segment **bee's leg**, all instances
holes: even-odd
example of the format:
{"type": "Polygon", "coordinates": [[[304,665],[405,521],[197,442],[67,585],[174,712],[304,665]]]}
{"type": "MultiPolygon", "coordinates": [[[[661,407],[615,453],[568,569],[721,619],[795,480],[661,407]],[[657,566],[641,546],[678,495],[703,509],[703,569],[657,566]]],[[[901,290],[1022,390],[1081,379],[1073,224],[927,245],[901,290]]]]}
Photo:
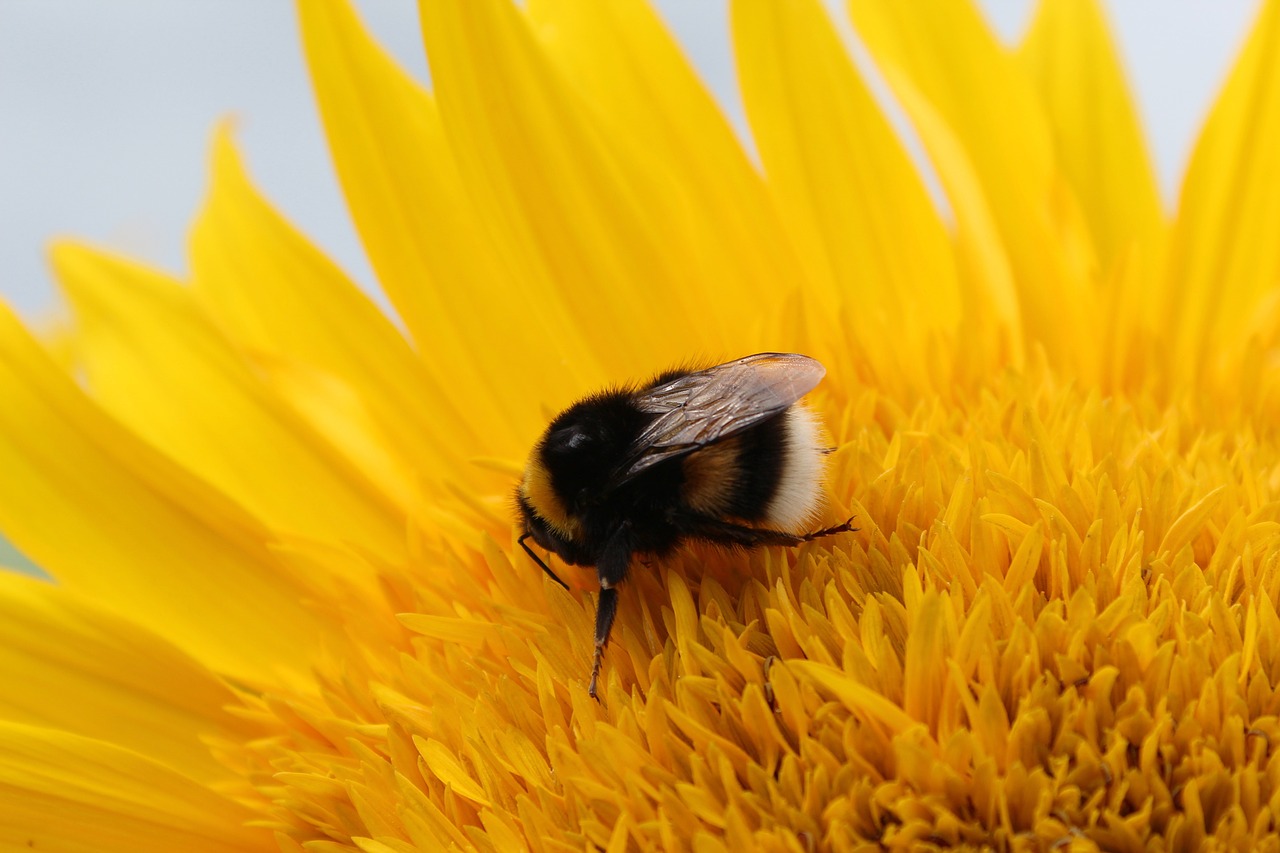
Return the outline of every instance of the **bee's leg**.
{"type": "Polygon", "coordinates": [[[604,647],[607,642],[616,613],[617,607],[617,590],[612,587],[605,587],[601,589],[597,606],[595,642],[591,675],[588,692],[591,697],[598,699],[597,688],[598,677],[602,667],[602,656],[604,647]]]}
{"type": "Polygon", "coordinates": [[[568,585],[554,573],[552,569],[525,543],[525,539],[529,537],[530,533],[524,533],[518,539],[518,543],[525,551],[541,568],[547,575],[562,587],[567,590],[569,589],[568,585]]]}
{"type": "Polygon", "coordinates": [[[856,530],[852,525],[852,518],[840,525],[801,535],[775,530],[751,527],[701,515],[683,514],[672,520],[677,529],[684,535],[699,538],[723,545],[751,548],[769,545],[792,546],[833,534],[856,530]]]}
{"type": "Polygon", "coordinates": [[[678,516],[674,521],[676,528],[684,535],[705,540],[722,545],[752,548],[767,545],[794,546],[804,541],[800,536],[780,531],[750,527],[710,517],[690,514],[678,516]]]}
{"type": "Polygon", "coordinates": [[[591,678],[588,690],[590,697],[598,699],[597,683],[602,664],[603,650],[608,641],[617,609],[617,585],[625,579],[632,555],[632,537],[630,524],[624,522],[611,536],[596,566],[601,586],[601,590],[597,605],[595,643],[591,678]]]}
{"type": "Polygon", "coordinates": [[[855,532],[859,529],[852,526],[853,518],[855,517],[851,517],[842,524],[812,532],[804,535],[799,538],[803,541],[810,541],[830,535],[846,532],[855,532]]]}

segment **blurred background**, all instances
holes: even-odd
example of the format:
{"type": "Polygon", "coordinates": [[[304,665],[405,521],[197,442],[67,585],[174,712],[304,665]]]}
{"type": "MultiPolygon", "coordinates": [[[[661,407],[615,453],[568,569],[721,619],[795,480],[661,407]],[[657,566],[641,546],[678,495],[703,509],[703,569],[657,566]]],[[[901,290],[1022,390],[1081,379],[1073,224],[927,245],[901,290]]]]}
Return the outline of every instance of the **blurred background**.
{"type": "MultiPolygon", "coordinates": [[[[328,157],[297,36],[293,2],[283,0],[0,0],[0,297],[34,322],[54,312],[55,293],[42,253],[50,237],[75,235],[182,274],[185,234],[205,191],[207,146],[214,123],[229,114],[238,117],[238,138],[253,175],[268,196],[360,283],[371,290],[373,278],[344,207],[328,157]]],[[[1106,4],[1134,88],[1167,208],[1175,202],[1179,178],[1199,125],[1257,8],[1255,0],[1112,0],[1106,4]]],[[[736,91],[727,22],[727,0],[656,0],[657,7],[740,133],[745,137],[743,110],[736,91]]],[[[414,0],[357,0],[364,19],[396,57],[419,79],[427,80],[414,0]]],[[[1034,9],[1031,0],[979,0],[1003,39],[1019,39],[1034,9]]],[[[852,39],[841,2],[827,1],[842,30],[852,39]]],[[[22,561],[0,539],[0,566],[22,561]]]]}

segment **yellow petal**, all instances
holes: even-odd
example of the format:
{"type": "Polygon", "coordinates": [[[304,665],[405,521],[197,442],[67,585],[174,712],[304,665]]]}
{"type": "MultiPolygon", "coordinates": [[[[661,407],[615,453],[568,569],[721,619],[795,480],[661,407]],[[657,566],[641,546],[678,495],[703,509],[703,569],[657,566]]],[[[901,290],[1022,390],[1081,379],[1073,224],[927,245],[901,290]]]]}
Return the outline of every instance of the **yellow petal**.
{"type": "Polygon", "coordinates": [[[1101,262],[1108,267],[1119,251],[1138,243],[1148,253],[1155,252],[1164,227],[1158,190],[1138,119],[1103,11],[1097,0],[1042,0],[1018,58],[1036,87],[1049,119],[1059,168],[1065,173],[1087,218],[1101,262]]]}
{"type": "Polygon", "coordinates": [[[272,209],[251,184],[233,144],[228,127],[223,126],[214,139],[212,188],[191,236],[192,286],[218,322],[246,349],[267,353],[330,375],[353,390],[401,455],[422,471],[436,471],[466,457],[466,418],[453,394],[424,369],[394,326],[327,257],[272,209]]]}
{"type": "Polygon", "coordinates": [[[220,673],[256,681],[304,669],[320,635],[315,618],[299,604],[300,593],[266,545],[268,533],[230,501],[107,417],[51,362],[7,308],[0,306],[0,465],[0,530],[43,568],[71,588],[157,632],[220,673]]]}
{"type": "Polygon", "coordinates": [[[960,284],[963,293],[959,340],[964,341],[961,357],[966,369],[961,375],[982,375],[999,365],[1021,363],[1026,335],[1020,298],[1003,240],[979,178],[960,141],[937,112],[909,81],[902,79],[898,85],[897,96],[910,113],[951,205],[956,222],[955,245],[960,284]]]}
{"type": "Polygon", "coordinates": [[[244,824],[258,817],[242,805],[129,749],[83,736],[9,722],[0,722],[0,849],[46,851],[54,853],[173,853],[237,853],[278,850],[270,830],[249,828],[244,824]]]}
{"type": "Polygon", "coordinates": [[[427,766],[435,777],[452,788],[454,792],[473,801],[486,806],[491,804],[482,788],[446,746],[438,741],[432,739],[414,737],[415,742],[427,766]]]}
{"type": "Polygon", "coordinates": [[[175,459],[275,527],[320,538],[352,542],[385,555],[404,554],[403,519],[382,494],[268,391],[184,289],[159,273],[79,247],[62,243],[53,250],[54,269],[75,310],[85,371],[91,391],[107,410],[175,459]]]}
{"type": "Polygon", "coordinates": [[[1247,339],[1260,322],[1274,321],[1275,307],[1260,315],[1280,278],[1280,199],[1274,188],[1280,183],[1280,37],[1280,2],[1268,0],[1195,146],[1182,187],[1178,215],[1171,240],[1168,288],[1173,292],[1179,365],[1195,374],[1218,367],[1220,358],[1238,359],[1239,342],[1247,339]]]}
{"type": "Polygon", "coordinates": [[[931,590],[925,593],[912,614],[912,623],[907,642],[904,664],[904,688],[903,709],[910,717],[927,723],[932,731],[936,730],[938,718],[945,713],[940,706],[947,680],[947,663],[954,638],[948,636],[945,607],[941,594],[931,590]]]}
{"type": "Polygon", "coordinates": [[[1221,485],[1207,494],[1186,510],[1170,525],[1154,554],[1171,557],[1183,548],[1190,544],[1194,537],[1203,530],[1206,522],[1222,501],[1227,491],[1227,485],[1221,485]]]}
{"type": "MultiPolygon", "coordinates": [[[[413,477],[414,471],[426,471],[437,477],[448,467],[446,462],[418,468],[409,465],[385,442],[385,432],[369,410],[367,398],[360,396],[353,387],[332,374],[315,368],[310,363],[273,358],[265,355],[256,359],[260,376],[340,453],[360,470],[385,495],[407,510],[415,509],[420,502],[413,477]]],[[[429,441],[419,441],[420,445],[430,446],[429,441]]]]}
{"type": "Polygon", "coordinates": [[[870,687],[859,683],[847,673],[825,664],[804,660],[789,660],[786,665],[801,678],[809,681],[835,696],[849,711],[868,721],[875,721],[885,726],[891,734],[899,734],[921,724],[895,703],[870,687]]]}
{"type": "Polygon", "coordinates": [[[668,366],[702,346],[723,349],[730,340],[741,340],[742,324],[736,318],[752,312],[734,285],[703,264],[691,220],[700,211],[677,181],[632,141],[609,134],[609,128],[595,120],[571,85],[541,53],[519,8],[505,0],[442,0],[420,4],[424,35],[441,118],[465,183],[487,221],[492,221],[555,288],[534,282],[538,297],[572,305],[575,313],[592,321],[578,324],[592,349],[615,377],[668,366]]]}
{"type": "MultiPolygon", "coordinates": [[[[1093,343],[1096,296],[1089,283],[1091,249],[1073,198],[1056,170],[1050,131],[1033,89],[1007,49],[1000,45],[970,0],[943,0],[928,4],[902,3],[895,0],[868,0],[848,4],[854,24],[896,93],[910,86],[929,104],[964,147],[1006,248],[1027,329],[1057,363],[1075,366],[1084,376],[1095,376],[1098,361],[1093,343]]],[[[904,100],[904,106],[914,122],[919,99],[904,100]]],[[[927,148],[930,126],[915,124],[927,148]]]]}
{"type": "Polygon", "coordinates": [[[380,282],[400,314],[429,370],[448,377],[448,387],[476,424],[484,424],[485,454],[521,457],[535,436],[547,387],[562,387],[564,376],[576,377],[583,386],[604,380],[598,364],[586,348],[581,332],[554,292],[536,255],[510,242],[506,223],[478,205],[475,191],[462,183],[432,97],[406,75],[363,29],[346,1],[298,3],[304,47],[335,165],[357,228],[380,282]],[[532,381],[509,382],[513,363],[532,381]]]}
{"type": "Polygon", "coordinates": [[[526,11],[550,58],[562,65],[564,74],[589,101],[602,122],[608,122],[615,136],[634,140],[636,147],[670,172],[676,185],[686,191],[687,202],[699,208],[693,226],[705,229],[699,244],[712,271],[732,282],[740,299],[768,296],[795,278],[796,262],[769,194],[734,132],[650,4],[644,0],[605,0],[583,3],[576,0],[531,0],[526,11]]]}
{"type": "MultiPolygon", "coordinates": [[[[828,17],[815,0],[779,3],[745,1],[732,6],[733,33],[746,108],[770,186],[777,195],[788,228],[815,276],[809,294],[829,309],[854,306],[848,315],[872,358],[893,358],[901,350],[921,351],[925,337],[955,331],[959,313],[959,296],[950,240],[917,172],[847,56],[828,17]]],[[[925,360],[912,357],[881,373],[896,374],[923,367],[925,360]]]]}
{"type": "Polygon", "coordinates": [[[106,741],[138,752],[204,783],[232,779],[232,772],[215,760],[201,738],[212,737],[241,739],[258,735],[255,727],[225,711],[236,697],[212,673],[155,635],[86,602],[62,587],[7,573],[0,573],[0,682],[22,688],[0,691],[0,718],[13,722],[42,725],[106,741]]]}

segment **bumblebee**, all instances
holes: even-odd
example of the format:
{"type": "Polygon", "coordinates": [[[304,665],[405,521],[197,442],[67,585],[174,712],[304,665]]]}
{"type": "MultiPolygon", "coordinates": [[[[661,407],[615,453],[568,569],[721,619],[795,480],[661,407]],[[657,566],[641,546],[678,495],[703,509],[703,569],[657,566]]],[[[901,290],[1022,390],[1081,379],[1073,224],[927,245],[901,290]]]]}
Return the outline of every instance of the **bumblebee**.
{"type": "Polygon", "coordinates": [[[516,496],[522,532],[517,542],[550,578],[569,588],[525,542],[529,539],[572,565],[595,566],[601,589],[597,605],[594,653],[589,692],[596,699],[602,656],[617,609],[617,586],[625,579],[634,556],[662,559],[689,539],[738,548],[772,545],[792,546],[820,537],[852,530],[851,522],[803,534],[820,511],[826,449],[820,446],[818,420],[800,401],[822,378],[826,370],[814,359],[798,354],[760,353],[699,371],[667,371],[641,387],[603,391],[573,405],[554,418],[532,451],[516,496]]]}

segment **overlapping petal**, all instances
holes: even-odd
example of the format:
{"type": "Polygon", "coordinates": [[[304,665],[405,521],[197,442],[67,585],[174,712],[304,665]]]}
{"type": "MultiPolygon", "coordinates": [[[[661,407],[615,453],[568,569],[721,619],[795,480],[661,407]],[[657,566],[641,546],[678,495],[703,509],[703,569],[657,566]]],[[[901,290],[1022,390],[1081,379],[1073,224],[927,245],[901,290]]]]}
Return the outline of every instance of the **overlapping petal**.
{"type": "MultiPolygon", "coordinates": [[[[1274,237],[1280,227],[1280,201],[1268,190],[1280,172],[1280,117],[1272,106],[1280,93],[1280,4],[1269,2],[1262,5],[1256,24],[1199,137],[1184,179],[1170,245],[1166,289],[1179,297],[1168,307],[1167,321],[1175,331],[1177,361],[1189,379],[1223,381],[1228,376],[1252,372],[1242,364],[1242,355],[1255,346],[1267,349],[1273,345],[1277,312],[1275,293],[1280,274],[1280,249],[1274,237]]],[[[1259,396],[1260,388],[1239,388],[1249,403],[1273,413],[1273,402],[1259,396]]]]}
{"type": "Polygon", "coordinates": [[[1157,270],[1164,226],[1158,190],[1135,107],[1102,8],[1096,0],[1049,0],[1042,2],[1017,57],[1038,89],[1052,132],[1055,161],[1079,202],[1103,271],[1127,252],[1138,251],[1152,270],[1157,270]]]}
{"type": "Polygon", "coordinates": [[[303,604],[305,586],[292,578],[268,546],[271,536],[255,517],[102,412],[61,372],[7,310],[0,310],[0,431],[0,529],[58,581],[176,642],[181,648],[219,673],[257,682],[291,680],[306,669],[316,642],[329,631],[303,604]]]}
{"type": "Polygon", "coordinates": [[[147,756],[177,772],[205,783],[231,783],[237,776],[211,753],[212,742],[251,739],[266,733],[230,712],[238,698],[209,669],[154,635],[75,596],[65,589],[13,574],[0,575],[0,667],[12,685],[23,685],[0,694],[0,717],[11,722],[45,726],[113,743],[147,756]]]}
{"type": "Polygon", "coordinates": [[[88,737],[9,722],[0,722],[0,788],[5,794],[0,803],[0,847],[13,850],[45,850],[57,853],[170,852],[178,849],[195,853],[234,853],[278,849],[270,831],[245,826],[254,813],[240,803],[128,749],[88,737]]]}
{"type": "Polygon", "coordinates": [[[919,93],[902,101],[923,135],[928,135],[936,121],[918,121],[925,104],[961,143],[975,172],[1011,265],[1026,329],[1055,361],[1091,378],[1096,367],[1096,348],[1090,345],[1088,317],[1095,316],[1097,300],[1088,275],[1095,261],[1094,250],[1075,195],[1056,167],[1052,133],[1031,81],[1017,70],[1015,59],[984,23],[976,6],[967,0],[933,4],[926,16],[909,4],[873,1],[849,4],[855,26],[890,83],[898,92],[919,93]]]}
{"type": "MultiPolygon", "coordinates": [[[[529,20],[546,53],[591,107],[591,118],[608,126],[611,139],[622,140],[671,179],[667,189],[679,195],[679,203],[690,208],[689,226],[695,230],[702,268],[718,275],[730,274],[738,296],[747,303],[799,286],[796,257],[762,180],[722,114],[651,7],[641,0],[609,0],[599,3],[579,3],[568,0],[538,0],[528,5],[529,20]]],[[[743,320],[739,314],[725,319],[743,320]]]]}
{"type": "Polygon", "coordinates": [[[703,205],[665,165],[607,123],[596,120],[573,86],[539,48],[525,16],[506,2],[434,3],[422,4],[424,35],[444,128],[468,191],[485,206],[485,220],[496,224],[533,268],[546,274],[538,297],[559,302],[592,321],[576,323],[595,357],[614,375],[650,371],[691,356],[688,341],[697,341],[702,359],[741,351],[749,341],[767,340],[772,348],[792,346],[794,325],[762,322],[795,289],[783,282],[760,301],[734,280],[726,283],[725,299],[715,299],[705,283],[725,274],[715,263],[733,248],[705,248],[705,242],[723,238],[705,227],[703,205]]]}
{"type": "MultiPolygon", "coordinates": [[[[290,376],[303,369],[347,392],[376,424],[369,432],[389,446],[382,452],[397,457],[396,462],[361,466],[366,471],[378,470],[383,487],[403,504],[416,485],[405,481],[405,469],[436,471],[459,477],[458,459],[465,456],[463,440],[464,400],[454,399],[434,374],[425,369],[385,315],[311,243],[288,224],[258,193],[245,173],[227,128],[219,132],[214,143],[211,192],[193,231],[191,243],[193,288],[215,319],[270,379],[288,386],[290,376]]],[[[323,419],[310,419],[322,429],[323,419]]]]}
{"type": "Polygon", "coordinates": [[[928,364],[910,354],[925,349],[927,340],[947,340],[956,333],[960,316],[959,295],[951,244],[939,214],[926,193],[924,182],[843,50],[833,26],[817,2],[773,4],[746,2],[733,5],[734,34],[745,103],[769,185],[778,199],[786,232],[801,249],[807,297],[834,314],[857,341],[870,371],[879,380],[929,386],[928,364]]]}
{"type": "Polygon", "coordinates": [[[442,131],[436,100],[407,76],[368,36],[345,3],[299,3],[303,40],[335,165],[359,233],[381,285],[404,322],[420,354],[449,384],[469,415],[492,426],[484,455],[516,455],[529,438],[528,431],[515,429],[521,411],[537,403],[532,395],[540,384],[503,381],[514,361],[539,365],[550,377],[562,371],[591,378],[597,369],[585,353],[580,332],[556,299],[538,304],[527,281],[542,281],[536,261],[518,251],[479,199],[461,181],[455,155],[442,131]],[[538,333],[542,328],[561,328],[554,337],[538,333]],[[478,340],[494,341],[494,346],[476,347],[478,340]]]}
{"type": "Polygon", "coordinates": [[[66,243],[54,248],[53,263],[77,319],[80,361],[91,393],[106,410],[193,473],[210,482],[274,528],[313,535],[332,534],[391,555],[402,551],[404,524],[396,507],[313,433],[267,388],[180,283],[130,263],[66,243]]]}

